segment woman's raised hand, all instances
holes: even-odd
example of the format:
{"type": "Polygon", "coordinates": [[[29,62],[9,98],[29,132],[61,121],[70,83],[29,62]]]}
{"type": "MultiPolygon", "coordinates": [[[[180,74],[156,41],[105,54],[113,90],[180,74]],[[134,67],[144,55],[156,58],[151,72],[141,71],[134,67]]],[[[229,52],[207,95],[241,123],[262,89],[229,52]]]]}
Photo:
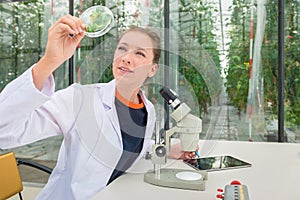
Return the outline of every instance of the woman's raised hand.
{"type": "Polygon", "coordinates": [[[81,19],[70,15],[66,15],[61,18],[54,24],[49,28],[48,33],[48,40],[46,48],[45,56],[44,57],[52,62],[59,65],[61,64],[72,56],[77,46],[84,36],[84,31],[85,27],[81,19]]]}
{"type": "Polygon", "coordinates": [[[41,89],[45,81],[52,73],[56,69],[65,61],[71,57],[74,53],[78,45],[83,38],[85,33],[85,26],[82,21],[82,20],[76,17],[70,15],[66,15],[62,17],[49,28],[48,33],[48,39],[45,54],[40,60],[34,67],[32,72],[33,74],[33,79],[35,86],[39,89],[41,89]]]}

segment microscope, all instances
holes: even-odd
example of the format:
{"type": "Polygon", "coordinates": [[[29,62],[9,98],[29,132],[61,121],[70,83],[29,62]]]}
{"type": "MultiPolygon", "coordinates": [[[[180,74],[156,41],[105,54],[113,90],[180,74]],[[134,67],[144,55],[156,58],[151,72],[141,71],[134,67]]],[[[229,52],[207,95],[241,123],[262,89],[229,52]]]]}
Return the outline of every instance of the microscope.
{"type": "Polygon", "coordinates": [[[169,129],[164,131],[164,143],[161,143],[160,135],[158,126],[156,126],[156,138],[152,150],[151,158],[154,165],[154,170],[151,170],[144,175],[144,181],[151,184],[164,187],[178,188],[182,189],[197,190],[205,191],[205,182],[207,179],[207,172],[201,171],[183,169],[171,168],[163,168],[161,167],[167,163],[167,156],[170,151],[171,139],[172,135],[176,133],[180,134],[180,140],[183,151],[188,151],[192,152],[196,150],[198,146],[199,138],[199,134],[202,130],[202,120],[198,117],[191,114],[191,110],[186,104],[181,102],[178,98],[177,94],[170,89],[165,87],[160,90],[160,93],[166,102],[173,107],[173,111],[170,116],[174,119],[176,123],[173,127],[169,129]]]}

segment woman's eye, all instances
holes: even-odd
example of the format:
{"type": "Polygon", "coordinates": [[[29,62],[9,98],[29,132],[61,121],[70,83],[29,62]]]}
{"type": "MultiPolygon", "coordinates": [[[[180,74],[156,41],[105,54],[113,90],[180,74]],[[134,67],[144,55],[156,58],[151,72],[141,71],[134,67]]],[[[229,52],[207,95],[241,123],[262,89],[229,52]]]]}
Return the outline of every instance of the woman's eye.
{"type": "Polygon", "coordinates": [[[118,50],[122,51],[126,51],[127,50],[126,47],[121,46],[117,48],[119,49],[118,50]]]}
{"type": "Polygon", "coordinates": [[[136,54],[141,56],[146,57],[144,53],[139,51],[137,52],[136,53],[136,54]]]}

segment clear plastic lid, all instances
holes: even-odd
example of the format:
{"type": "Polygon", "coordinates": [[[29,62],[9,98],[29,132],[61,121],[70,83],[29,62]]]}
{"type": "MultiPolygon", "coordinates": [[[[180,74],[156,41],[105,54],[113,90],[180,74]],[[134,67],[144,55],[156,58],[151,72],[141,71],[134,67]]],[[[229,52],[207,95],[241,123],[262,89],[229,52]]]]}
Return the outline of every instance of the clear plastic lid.
{"type": "Polygon", "coordinates": [[[111,28],[113,24],[114,20],[113,14],[110,9],[104,6],[96,5],[98,6],[93,6],[84,11],[80,17],[84,22],[86,26],[86,36],[91,37],[99,37],[107,33],[111,28]]]}

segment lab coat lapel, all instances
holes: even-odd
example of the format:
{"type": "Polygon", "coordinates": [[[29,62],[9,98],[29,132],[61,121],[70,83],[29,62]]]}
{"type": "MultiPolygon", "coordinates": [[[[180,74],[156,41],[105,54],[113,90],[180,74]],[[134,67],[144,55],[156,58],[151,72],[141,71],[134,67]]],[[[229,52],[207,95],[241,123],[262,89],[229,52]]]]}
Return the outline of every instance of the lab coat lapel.
{"type": "Polygon", "coordinates": [[[154,128],[155,123],[154,123],[156,120],[154,108],[152,103],[146,98],[145,94],[141,91],[139,93],[143,101],[148,114],[147,117],[147,122],[145,135],[143,148],[141,153],[141,157],[144,154],[147,149],[147,148],[149,145],[149,141],[151,140],[154,128]]]}
{"type": "Polygon", "coordinates": [[[103,103],[105,107],[107,116],[111,122],[113,126],[113,127],[118,134],[118,137],[121,144],[122,144],[122,139],[119,122],[116,110],[115,103],[115,90],[116,86],[115,84],[115,80],[112,80],[105,86],[101,95],[102,95],[103,103]]]}
{"type": "Polygon", "coordinates": [[[144,173],[148,171],[150,169],[146,168],[142,168],[138,169],[134,167],[136,163],[138,163],[141,157],[144,156],[149,149],[149,147],[153,144],[151,141],[152,136],[156,119],[154,107],[152,103],[147,99],[142,91],[140,91],[140,96],[141,96],[146,108],[148,115],[147,120],[147,124],[146,128],[144,144],[143,143],[143,148],[139,156],[128,170],[130,173],[130,171],[135,173],[139,172],[140,173],[144,173]]]}
{"type": "Polygon", "coordinates": [[[152,103],[146,98],[144,93],[141,90],[140,93],[139,93],[142,98],[143,101],[146,108],[148,114],[147,121],[146,133],[145,134],[145,139],[150,139],[152,137],[153,131],[153,127],[152,127],[154,123],[156,120],[156,118],[154,108],[152,103]]]}

